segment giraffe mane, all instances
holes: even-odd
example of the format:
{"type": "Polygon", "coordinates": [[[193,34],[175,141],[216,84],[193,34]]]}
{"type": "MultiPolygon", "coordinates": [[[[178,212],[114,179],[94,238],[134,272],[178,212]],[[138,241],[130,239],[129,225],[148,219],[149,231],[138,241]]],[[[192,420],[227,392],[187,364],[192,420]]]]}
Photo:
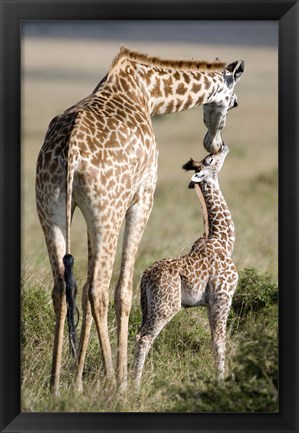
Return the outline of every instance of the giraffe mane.
{"type": "Polygon", "coordinates": [[[227,63],[217,60],[210,62],[203,60],[180,60],[162,59],[159,57],[154,56],[150,56],[146,54],[131,50],[125,46],[121,46],[119,53],[116,56],[113,61],[109,72],[118,64],[123,60],[128,59],[140,63],[151,66],[159,67],[164,68],[169,68],[182,71],[182,70],[189,71],[218,71],[223,70],[227,63]]]}

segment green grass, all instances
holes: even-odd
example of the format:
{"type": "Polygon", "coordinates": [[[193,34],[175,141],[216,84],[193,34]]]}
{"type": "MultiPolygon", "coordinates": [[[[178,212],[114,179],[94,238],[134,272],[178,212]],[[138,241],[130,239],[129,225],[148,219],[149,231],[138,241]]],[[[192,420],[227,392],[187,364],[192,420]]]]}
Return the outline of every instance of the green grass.
{"type": "Polygon", "coordinates": [[[228,323],[229,339],[228,345],[230,354],[228,362],[229,372],[223,383],[219,384],[215,379],[206,375],[200,384],[195,374],[193,383],[173,388],[174,400],[171,410],[178,412],[278,412],[278,316],[278,287],[268,274],[258,274],[254,268],[248,268],[241,272],[237,291],[234,297],[228,323]]]}
{"type": "Polygon", "coordinates": [[[183,412],[278,412],[278,348],[276,335],[275,337],[261,334],[261,326],[256,332],[250,334],[250,340],[241,339],[239,345],[237,353],[233,359],[235,365],[231,373],[231,376],[227,378],[220,384],[214,380],[206,378],[204,385],[199,385],[195,383],[173,390],[175,396],[172,411],[183,412]]]}
{"type": "MultiPolygon", "coordinates": [[[[249,268],[240,273],[240,280],[233,303],[228,324],[227,358],[228,370],[227,378],[220,386],[215,380],[215,368],[211,351],[210,332],[205,309],[196,308],[181,311],[162,332],[156,341],[146,361],[141,392],[137,396],[131,389],[131,383],[126,397],[111,393],[106,387],[97,337],[93,327],[84,373],[84,393],[80,396],[75,394],[72,387],[74,365],[69,353],[67,338],[65,338],[61,383],[61,396],[54,400],[49,393],[49,388],[54,320],[51,302],[50,291],[33,283],[29,277],[25,278],[22,291],[22,411],[74,411],[85,412],[142,411],[165,412],[170,411],[181,412],[216,412],[220,411],[255,412],[274,412],[278,410],[277,389],[277,284],[267,275],[257,273],[255,269],[249,268]]],[[[134,339],[141,320],[138,298],[135,296],[130,318],[129,337],[129,371],[132,371],[134,351],[134,339]]],[[[112,347],[116,349],[116,327],[113,303],[109,311],[110,335],[112,347]]]]}

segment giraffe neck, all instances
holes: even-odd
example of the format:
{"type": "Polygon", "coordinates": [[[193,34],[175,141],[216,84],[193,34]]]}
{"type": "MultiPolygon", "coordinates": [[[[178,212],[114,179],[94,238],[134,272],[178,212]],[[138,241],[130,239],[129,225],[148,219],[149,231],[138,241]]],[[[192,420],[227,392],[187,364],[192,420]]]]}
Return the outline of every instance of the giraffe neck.
{"type": "Polygon", "coordinates": [[[212,183],[203,181],[199,184],[205,201],[208,217],[209,239],[217,239],[230,256],[233,250],[235,239],[235,232],[234,225],[231,214],[222,193],[217,184],[212,184],[212,183]]]}
{"type": "Polygon", "coordinates": [[[171,67],[143,64],[129,59],[125,59],[110,73],[110,80],[121,86],[122,91],[133,93],[135,98],[137,94],[143,97],[148,109],[150,115],[173,113],[189,109],[212,101],[220,86],[225,82],[221,70],[206,70],[202,71],[192,70],[179,70],[171,67]]]}
{"type": "Polygon", "coordinates": [[[210,102],[217,91],[221,83],[223,83],[223,77],[221,72],[195,71],[181,71],[167,68],[163,69],[146,65],[138,65],[136,69],[148,101],[149,110],[151,115],[158,115],[179,112],[210,102]]]}

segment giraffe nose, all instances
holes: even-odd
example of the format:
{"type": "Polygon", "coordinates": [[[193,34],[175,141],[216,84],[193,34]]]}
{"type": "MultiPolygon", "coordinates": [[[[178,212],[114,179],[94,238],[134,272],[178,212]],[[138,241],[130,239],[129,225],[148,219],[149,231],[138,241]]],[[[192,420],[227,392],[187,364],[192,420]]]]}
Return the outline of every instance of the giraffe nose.
{"type": "Polygon", "coordinates": [[[203,142],[205,148],[209,153],[213,153],[213,154],[218,152],[222,144],[222,139],[220,133],[220,131],[217,131],[217,132],[214,136],[209,133],[211,132],[208,131],[205,136],[203,142]]]}
{"type": "Polygon", "coordinates": [[[222,151],[220,152],[229,153],[229,147],[223,142],[220,150],[222,151]]]}
{"type": "Polygon", "coordinates": [[[233,106],[234,108],[238,107],[238,105],[237,101],[234,101],[234,105],[233,106]]]}

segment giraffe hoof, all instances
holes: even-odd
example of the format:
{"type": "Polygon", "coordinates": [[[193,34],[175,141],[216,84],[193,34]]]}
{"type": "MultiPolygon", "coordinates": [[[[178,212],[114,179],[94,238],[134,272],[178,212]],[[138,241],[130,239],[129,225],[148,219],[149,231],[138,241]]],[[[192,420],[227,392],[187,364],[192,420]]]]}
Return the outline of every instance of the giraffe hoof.
{"type": "Polygon", "coordinates": [[[141,388],[141,382],[139,381],[135,381],[133,385],[133,389],[136,394],[138,394],[140,392],[141,388]]]}
{"type": "Polygon", "coordinates": [[[80,382],[75,382],[74,385],[74,389],[75,393],[80,394],[84,393],[83,392],[83,385],[82,381],[80,382]]]}
{"type": "Polygon", "coordinates": [[[60,392],[59,388],[52,388],[50,389],[51,395],[54,399],[61,397],[60,396],[60,392]]]}
{"type": "Polygon", "coordinates": [[[125,380],[126,381],[122,381],[119,385],[117,390],[118,394],[123,395],[126,393],[127,389],[127,381],[125,380]]]}

